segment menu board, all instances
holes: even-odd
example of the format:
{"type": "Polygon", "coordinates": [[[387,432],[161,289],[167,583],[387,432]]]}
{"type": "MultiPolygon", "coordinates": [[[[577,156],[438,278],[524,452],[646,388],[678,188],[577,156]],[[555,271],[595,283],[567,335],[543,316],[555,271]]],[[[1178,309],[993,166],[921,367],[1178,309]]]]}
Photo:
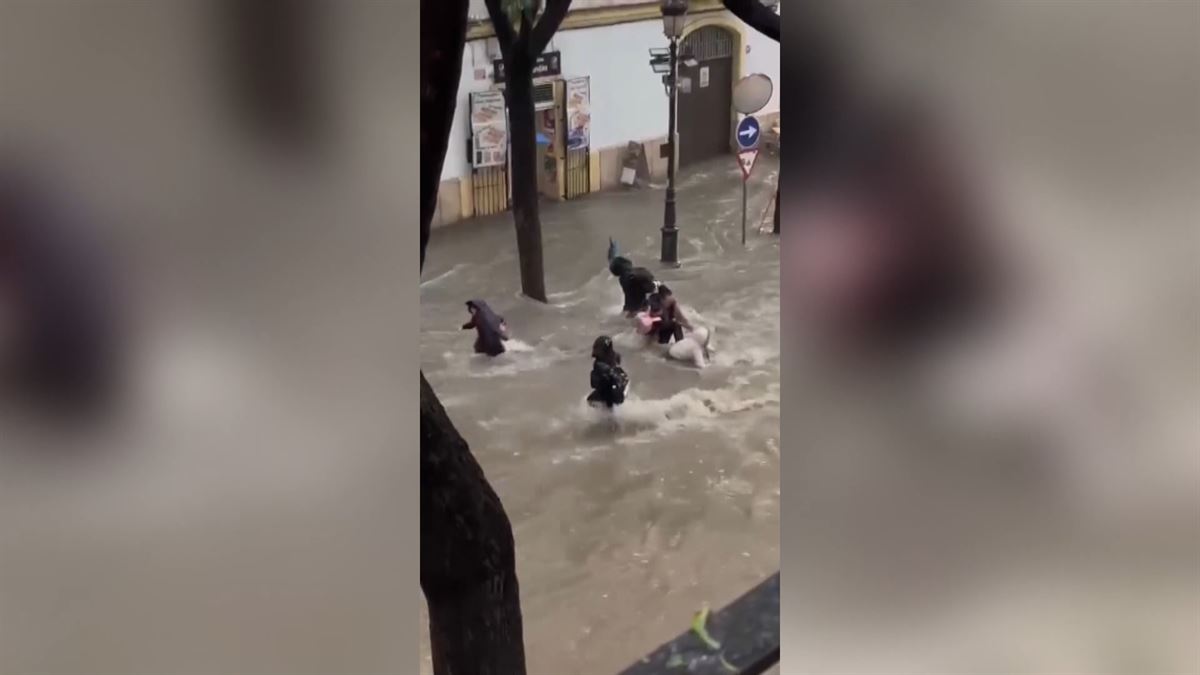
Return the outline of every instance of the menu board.
{"type": "Polygon", "coordinates": [[[472,140],[472,163],[474,167],[482,167],[504,165],[507,160],[508,134],[507,113],[503,93],[499,91],[484,91],[470,93],[470,115],[472,140]]]}
{"type": "Polygon", "coordinates": [[[590,79],[586,77],[568,79],[565,84],[565,91],[567,126],[567,145],[569,150],[590,147],[590,79]]]}

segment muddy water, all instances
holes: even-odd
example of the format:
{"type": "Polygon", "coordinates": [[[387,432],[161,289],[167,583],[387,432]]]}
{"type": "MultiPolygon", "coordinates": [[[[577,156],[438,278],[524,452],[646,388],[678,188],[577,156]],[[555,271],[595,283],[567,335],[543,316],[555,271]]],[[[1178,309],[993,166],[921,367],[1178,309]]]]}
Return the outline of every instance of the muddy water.
{"type": "MultiPolygon", "coordinates": [[[[515,529],[530,674],[614,673],[682,630],[696,608],[726,603],[779,568],[779,273],[777,240],[756,231],[774,191],[775,162],[763,157],[750,189],[747,246],[741,247],[741,193],[739,169],[727,158],[685,173],[678,192],[681,268],[664,270],[657,261],[663,192],[656,189],[611,193],[543,208],[549,305],[540,305],[520,297],[514,233],[508,217],[464,223],[433,233],[421,289],[421,365],[504,502],[515,529]],[[610,235],[634,262],[648,267],[675,292],[693,323],[712,328],[712,364],[703,371],[666,359],[635,336],[621,314],[621,289],[606,268],[605,252],[610,235]],[[628,399],[612,419],[586,407],[591,343],[600,334],[612,335],[632,381],[628,399]],[[464,300],[483,298],[508,321],[514,336],[509,352],[495,359],[472,355],[473,332],[458,329],[467,319],[464,300]]],[[[429,672],[427,636],[422,635],[423,672],[429,672]]]]}

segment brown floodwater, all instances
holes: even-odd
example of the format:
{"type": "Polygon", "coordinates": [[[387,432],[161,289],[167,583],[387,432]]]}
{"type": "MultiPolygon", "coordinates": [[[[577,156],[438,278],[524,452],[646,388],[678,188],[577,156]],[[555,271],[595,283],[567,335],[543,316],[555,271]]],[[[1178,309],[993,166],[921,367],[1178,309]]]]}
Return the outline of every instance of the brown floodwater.
{"type": "MultiPolygon", "coordinates": [[[[757,231],[773,192],[777,163],[762,158],[750,190],[747,246],[742,248],[740,170],[724,157],[684,173],[679,191],[680,268],[664,270],[657,260],[663,191],[655,189],[600,194],[577,202],[545,205],[543,214],[549,305],[534,303],[519,296],[515,238],[509,216],[467,222],[434,232],[421,288],[422,368],[500,495],[514,525],[530,675],[615,673],[688,627],[692,614],[706,604],[719,608],[779,568],[779,252],[777,239],[757,231]],[[621,290],[607,269],[605,254],[610,235],[634,262],[646,266],[673,289],[693,323],[713,328],[712,363],[702,372],[643,346],[621,314],[621,290]],[[601,334],[613,336],[631,380],[629,398],[611,419],[586,407],[591,343],[601,334]],[[473,331],[458,330],[467,318],[464,301],[481,297],[509,322],[514,338],[507,353],[495,359],[472,354],[473,331]]],[[[429,672],[427,635],[422,635],[423,672],[429,672]]]]}

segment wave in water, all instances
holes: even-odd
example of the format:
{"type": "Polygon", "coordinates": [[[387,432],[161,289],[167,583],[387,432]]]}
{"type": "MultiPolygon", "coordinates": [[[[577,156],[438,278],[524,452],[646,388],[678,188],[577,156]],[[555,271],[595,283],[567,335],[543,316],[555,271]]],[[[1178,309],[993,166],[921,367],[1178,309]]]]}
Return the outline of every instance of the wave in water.
{"type": "Polygon", "coordinates": [[[453,266],[449,269],[441,274],[428,280],[424,281],[419,284],[419,288],[426,288],[433,287],[458,274],[463,269],[469,266],[465,264],[460,263],[453,266]]]}
{"type": "MultiPolygon", "coordinates": [[[[611,410],[593,407],[586,402],[586,396],[581,396],[564,415],[544,421],[544,436],[574,440],[616,436],[623,437],[648,434],[657,436],[685,429],[706,429],[731,423],[730,416],[779,406],[779,388],[770,388],[755,395],[746,396],[744,391],[727,389],[709,390],[690,387],[664,399],[642,399],[632,392],[623,404],[611,410]]],[[[523,425],[523,420],[510,420],[513,425],[523,425]]]]}
{"type": "Polygon", "coordinates": [[[537,347],[516,338],[505,342],[506,352],[495,357],[469,352],[443,352],[443,357],[448,367],[438,375],[441,377],[456,378],[485,378],[504,377],[547,368],[568,358],[575,358],[576,355],[554,347],[537,347]]]}

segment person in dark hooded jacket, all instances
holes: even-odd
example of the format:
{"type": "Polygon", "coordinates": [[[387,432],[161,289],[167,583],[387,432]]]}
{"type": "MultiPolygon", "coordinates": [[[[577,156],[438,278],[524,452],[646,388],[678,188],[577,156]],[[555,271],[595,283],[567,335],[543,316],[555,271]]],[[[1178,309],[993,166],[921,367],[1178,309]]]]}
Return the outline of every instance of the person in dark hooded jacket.
{"type": "Polygon", "coordinates": [[[471,300],[466,302],[467,309],[471,316],[470,320],[462,326],[462,330],[475,329],[477,333],[474,349],[476,353],[483,353],[494,357],[506,352],[503,342],[508,340],[508,328],[503,318],[499,316],[482,300],[471,300]]]}
{"type": "Polygon", "coordinates": [[[594,341],[592,355],[594,360],[590,378],[590,384],[593,390],[587,398],[588,403],[594,406],[603,406],[610,409],[624,402],[628,381],[628,376],[620,365],[621,361],[620,355],[615,351],[611,337],[601,336],[594,341]]]}
{"type": "Polygon", "coordinates": [[[630,259],[623,256],[618,255],[615,242],[611,238],[608,253],[609,271],[618,278],[624,295],[623,310],[630,318],[647,307],[647,297],[655,291],[656,286],[654,274],[644,267],[635,267],[630,259]]]}

